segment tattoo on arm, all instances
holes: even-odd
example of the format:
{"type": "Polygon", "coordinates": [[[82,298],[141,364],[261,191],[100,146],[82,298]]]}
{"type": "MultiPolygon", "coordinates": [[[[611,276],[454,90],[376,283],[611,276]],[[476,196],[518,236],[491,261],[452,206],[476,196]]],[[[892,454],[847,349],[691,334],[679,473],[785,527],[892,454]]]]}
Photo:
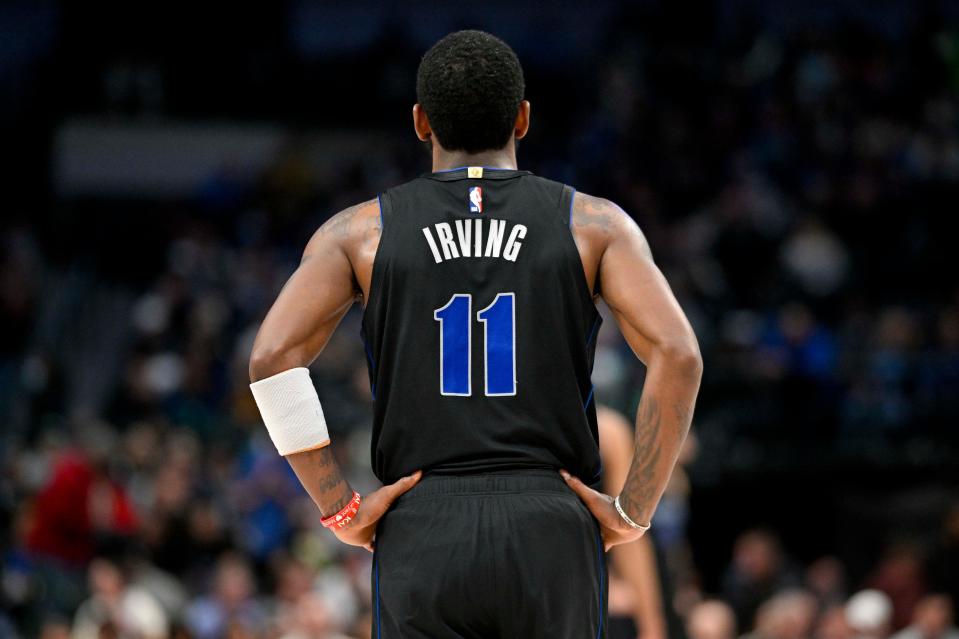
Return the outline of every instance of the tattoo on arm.
{"type": "MultiPolygon", "coordinates": [[[[603,199],[583,194],[578,194],[573,206],[573,223],[575,227],[589,230],[590,227],[607,235],[607,241],[621,235],[633,235],[643,237],[638,225],[626,212],[613,202],[603,199]]],[[[648,252],[648,245],[644,241],[645,248],[648,252]]]]}
{"type": "Polygon", "coordinates": [[[654,480],[661,455],[660,434],[662,423],[662,415],[657,398],[647,396],[642,399],[637,420],[637,428],[634,455],[620,499],[621,506],[628,512],[647,512],[653,500],[657,497],[658,487],[654,480]]]}
{"type": "MultiPolygon", "coordinates": [[[[363,302],[362,290],[356,274],[354,260],[359,256],[362,261],[362,255],[374,255],[382,233],[382,223],[378,200],[370,200],[350,207],[339,212],[325,222],[317,232],[313,239],[322,239],[327,245],[323,250],[340,250],[354,269],[351,275],[354,289],[354,301],[363,302]],[[331,249],[329,244],[336,248],[331,249]]],[[[313,253],[308,248],[303,257],[301,263],[309,259],[313,253]]]]}
{"type": "Polygon", "coordinates": [[[676,457],[691,423],[692,406],[688,402],[676,401],[672,406],[672,411],[663,411],[657,398],[651,395],[643,396],[637,417],[637,430],[633,460],[619,501],[627,513],[637,513],[650,518],[672,472],[676,457]]]}
{"type": "Polygon", "coordinates": [[[649,364],[637,417],[634,454],[620,497],[620,505],[634,521],[646,523],[653,513],[670,477],[691,420],[701,373],[701,362],[692,332],[653,261],[650,245],[634,220],[613,202],[583,194],[576,194],[573,209],[574,238],[580,251],[588,256],[596,270],[585,269],[594,276],[593,292],[601,294],[614,311],[620,324],[629,324],[630,331],[623,331],[635,352],[649,364]],[[637,292],[646,292],[653,296],[654,306],[647,305],[645,311],[637,302],[637,292]],[[660,343],[664,345],[670,343],[682,348],[662,350],[661,357],[654,357],[654,351],[660,343]],[[664,316],[649,308],[663,310],[664,316]]]}
{"type": "Polygon", "coordinates": [[[619,243],[638,248],[652,262],[652,255],[647,241],[636,222],[629,215],[613,202],[577,192],[574,200],[572,220],[574,240],[584,258],[584,266],[594,294],[602,295],[602,275],[607,253],[619,243]],[[595,268],[586,267],[587,262],[593,263],[595,259],[595,268]]]}
{"type": "Polygon", "coordinates": [[[319,229],[320,233],[328,235],[340,240],[350,240],[365,241],[373,237],[378,239],[381,231],[381,221],[378,208],[374,211],[371,207],[376,202],[372,200],[351,206],[339,212],[326,221],[319,229]]]}
{"type": "Polygon", "coordinates": [[[576,227],[581,228],[592,226],[605,233],[609,231],[611,227],[611,221],[608,208],[599,204],[606,201],[589,196],[580,195],[574,202],[573,213],[573,223],[576,227]]]}
{"type": "Polygon", "coordinates": [[[318,507],[324,517],[331,515],[339,511],[352,498],[352,490],[342,473],[330,446],[288,456],[287,459],[302,484],[318,507]]]}
{"type": "Polygon", "coordinates": [[[343,210],[336,214],[328,220],[320,227],[320,231],[334,236],[341,239],[349,237],[352,224],[354,219],[364,203],[355,205],[343,210]]]}

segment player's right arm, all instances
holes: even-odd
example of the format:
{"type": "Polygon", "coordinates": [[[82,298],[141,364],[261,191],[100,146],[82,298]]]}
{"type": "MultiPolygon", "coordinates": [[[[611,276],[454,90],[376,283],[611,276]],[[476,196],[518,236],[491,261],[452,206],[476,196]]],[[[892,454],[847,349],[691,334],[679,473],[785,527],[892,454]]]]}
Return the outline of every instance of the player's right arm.
{"type": "MultiPolygon", "coordinates": [[[[321,353],[338,324],[354,302],[363,295],[357,280],[353,262],[363,259],[364,240],[375,230],[378,238],[379,211],[376,199],[341,211],[323,225],[308,243],[299,266],[285,285],[264,320],[254,342],[249,367],[251,383],[265,380],[295,369],[308,367],[321,353]]],[[[328,441],[319,441],[310,449],[290,453],[285,456],[302,484],[324,517],[336,513],[350,501],[353,492],[343,475],[328,441]]],[[[420,475],[414,474],[364,497],[356,517],[349,525],[333,532],[344,542],[371,548],[377,522],[396,498],[415,484],[420,475]]]]}
{"type": "MultiPolygon", "coordinates": [[[[649,523],[671,473],[691,422],[702,373],[702,361],[695,334],[662,274],[655,264],[647,241],[634,221],[613,202],[576,193],[573,208],[574,234],[582,254],[599,256],[594,260],[584,260],[588,277],[611,310],[624,337],[636,355],[647,367],[646,380],[636,418],[636,432],[632,460],[618,503],[631,521],[645,525],[649,523]],[[592,263],[595,277],[589,277],[592,263]]],[[[591,489],[564,471],[564,478],[583,500],[600,523],[607,548],[639,538],[643,531],[629,525],[617,510],[612,497],[591,489]]]]}

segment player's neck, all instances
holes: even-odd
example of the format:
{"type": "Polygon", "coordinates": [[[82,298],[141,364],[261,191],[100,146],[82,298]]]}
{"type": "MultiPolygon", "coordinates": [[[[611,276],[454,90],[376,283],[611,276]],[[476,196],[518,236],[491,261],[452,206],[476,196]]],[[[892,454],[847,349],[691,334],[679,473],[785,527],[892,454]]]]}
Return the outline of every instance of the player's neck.
{"type": "Polygon", "coordinates": [[[515,145],[511,143],[502,149],[473,153],[467,153],[460,151],[447,151],[434,144],[432,150],[432,168],[434,172],[466,166],[480,166],[488,168],[517,169],[517,163],[515,145]]]}

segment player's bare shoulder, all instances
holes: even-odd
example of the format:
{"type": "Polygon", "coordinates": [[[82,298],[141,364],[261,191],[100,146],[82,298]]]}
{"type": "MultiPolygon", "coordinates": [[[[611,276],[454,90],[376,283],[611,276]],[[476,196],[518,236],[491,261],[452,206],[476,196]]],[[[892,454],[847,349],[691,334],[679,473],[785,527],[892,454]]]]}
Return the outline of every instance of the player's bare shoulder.
{"type": "Polygon", "coordinates": [[[612,201],[576,191],[573,202],[571,221],[571,230],[582,260],[587,281],[594,282],[604,254],[611,244],[624,238],[646,242],[636,222],[620,207],[612,201]]]}
{"type": "Polygon", "coordinates": [[[633,219],[619,206],[610,200],[578,192],[574,196],[572,215],[572,226],[575,233],[592,242],[606,242],[622,233],[632,233],[639,234],[639,228],[633,219]]]}
{"type": "Polygon", "coordinates": [[[374,260],[382,232],[382,223],[378,199],[371,199],[349,207],[335,214],[320,227],[310,241],[304,254],[304,260],[317,252],[341,254],[349,263],[358,289],[358,298],[368,294],[374,260]]]}
{"type": "Polygon", "coordinates": [[[378,241],[381,230],[381,220],[378,199],[372,199],[367,201],[351,206],[337,213],[324,223],[317,232],[313,239],[334,243],[346,249],[352,246],[373,240],[378,241]]]}

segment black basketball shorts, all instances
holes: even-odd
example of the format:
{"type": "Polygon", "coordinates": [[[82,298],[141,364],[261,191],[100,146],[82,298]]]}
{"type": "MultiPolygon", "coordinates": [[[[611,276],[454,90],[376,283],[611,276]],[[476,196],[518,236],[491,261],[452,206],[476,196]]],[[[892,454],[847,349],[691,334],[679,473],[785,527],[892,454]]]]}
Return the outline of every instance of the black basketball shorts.
{"type": "Polygon", "coordinates": [[[520,471],[464,476],[428,476],[398,500],[378,525],[372,577],[373,601],[373,639],[594,639],[607,636],[607,583],[606,560],[597,522],[555,471],[520,471]]]}

